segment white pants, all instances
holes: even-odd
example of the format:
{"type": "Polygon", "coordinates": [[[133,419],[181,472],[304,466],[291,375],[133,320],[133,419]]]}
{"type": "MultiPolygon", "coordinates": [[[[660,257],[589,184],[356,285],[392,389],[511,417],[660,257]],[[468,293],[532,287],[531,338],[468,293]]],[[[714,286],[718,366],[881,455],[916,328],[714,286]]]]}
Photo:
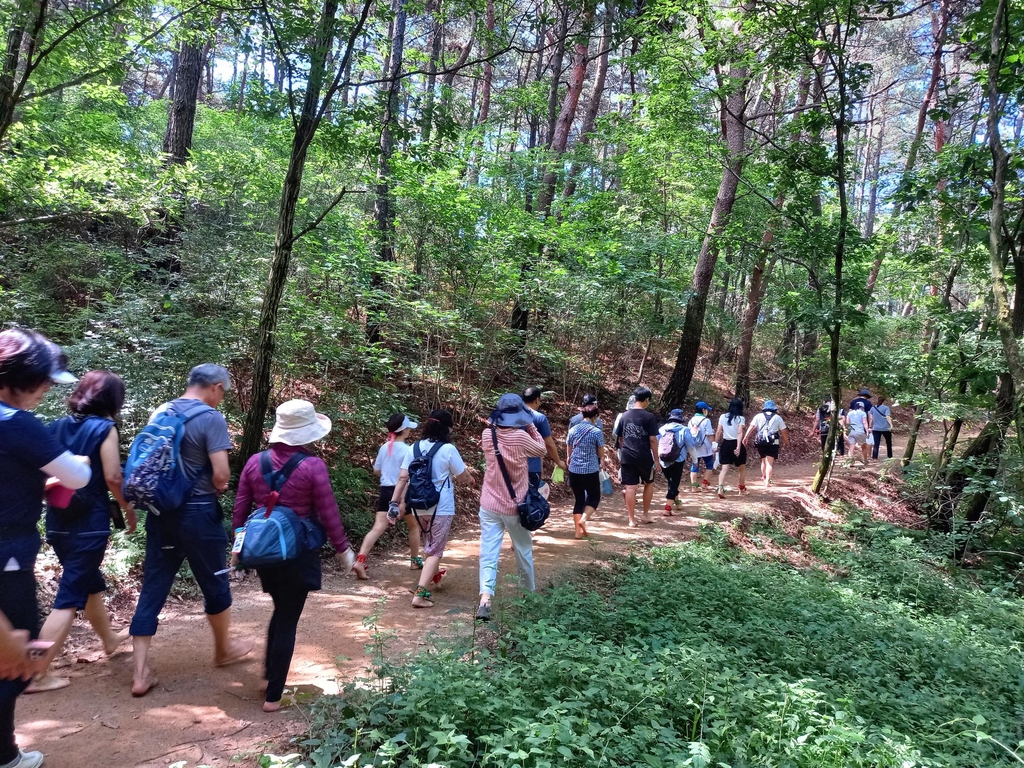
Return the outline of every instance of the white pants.
{"type": "Polygon", "coordinates": [[[531,533],[522,527],[517,514],[510,515],[496,514],[480,507],[479,513],[480,529],[480,593],[492,596],[495,592],[500,553],[506,530],[512,541],[517,563],[517,568],[523,589],[532,592],[535,586],[531,533]]]}

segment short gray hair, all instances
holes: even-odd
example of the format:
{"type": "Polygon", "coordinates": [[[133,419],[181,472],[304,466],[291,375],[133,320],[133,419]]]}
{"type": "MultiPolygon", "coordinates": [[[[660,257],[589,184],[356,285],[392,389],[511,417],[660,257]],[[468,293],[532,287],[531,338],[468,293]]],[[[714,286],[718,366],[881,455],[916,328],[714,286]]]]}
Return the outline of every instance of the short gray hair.
{"type": "Polygon", "coordinates": [[[229,371],[222,366],[210,363],[206,363],[195,366],[191,371],[189,375],[187,385],[190,387],[196,386],[201,387],[212,387],[219,383],[223,384],[225,391],[231,390],[231,379],[229,371]]]}

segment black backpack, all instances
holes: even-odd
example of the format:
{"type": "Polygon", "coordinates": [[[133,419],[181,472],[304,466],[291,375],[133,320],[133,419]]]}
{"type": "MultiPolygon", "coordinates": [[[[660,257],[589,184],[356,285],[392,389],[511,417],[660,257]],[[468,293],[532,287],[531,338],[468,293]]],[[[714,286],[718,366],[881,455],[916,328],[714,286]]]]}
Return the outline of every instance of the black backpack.
{"type": "Polygon", "coordinates": [[[440,501],[441,491],[434,485],[432,471],[432,460],[436,454],[445,443],[436,442],[425,455],[421,452],[419,441],[413,445],[413,457],[408,468],[409,478],[405,501],[407,508],[413,511],[421,511],[425,512],[437,507],[440,501]]]}
{"type": "Polygon", "coordinates": [[[511,498],[517,506],[517,511],[520,523],[527,531],[535,531],[544,525],[550,513],[550,504],[535,486],[529,485],[527,493],[522,502],[518,501],[504,460],[500,453],[497,437],[496,427],[492,426],[491,431],[496,459],[511,498]]]}

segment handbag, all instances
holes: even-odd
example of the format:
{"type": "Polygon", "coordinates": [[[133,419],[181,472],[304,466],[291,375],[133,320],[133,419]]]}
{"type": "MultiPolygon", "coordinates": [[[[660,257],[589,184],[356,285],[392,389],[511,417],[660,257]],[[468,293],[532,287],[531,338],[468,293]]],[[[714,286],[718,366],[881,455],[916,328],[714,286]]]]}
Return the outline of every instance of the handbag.
{"type": "Polygon", "coordinates": [[[495,456],[512,501],[516,503],[519,520],[523,528],[529,531],[535,531],[544,525],[550,513],[550,505],[537,488],[529,486],[525,497],[522,502],[518,502],[507,468],[500,452],[496,432],[496,427],[492,425],[491,430],[495,456]]]}

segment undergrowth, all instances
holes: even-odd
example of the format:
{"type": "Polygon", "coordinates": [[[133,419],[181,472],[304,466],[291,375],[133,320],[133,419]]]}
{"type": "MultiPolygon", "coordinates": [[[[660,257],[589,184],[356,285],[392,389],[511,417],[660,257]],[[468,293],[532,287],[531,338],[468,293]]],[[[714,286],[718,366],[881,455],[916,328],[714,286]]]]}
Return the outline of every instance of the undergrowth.
{"type": "Polygon", "coordinates": [[[388,686],[350,687],[343,696],[324,698],[313,707],[310,734],[300,745],[308,756],[264,757],[263,765],[357,766],[602,766],[834,767],[996,766],[1022,763],[1013,751],[1024,736],[1024,680],[1020,654],[1024,631],[1020,600],[985,593],[956,574],[934,566],[922,544],[896,528],[854,520],[838,539],[833,531],[815,542],[816,555],[842,576],[756,559],[729,549],[721,536],[652,550],[649,557],[634,557],[610,576],[609,588],[583,592],[570,583],[522,600],[503,618],[492,649],[441,645],[403,665],[384,664],[378,673],[388,686]]]}

